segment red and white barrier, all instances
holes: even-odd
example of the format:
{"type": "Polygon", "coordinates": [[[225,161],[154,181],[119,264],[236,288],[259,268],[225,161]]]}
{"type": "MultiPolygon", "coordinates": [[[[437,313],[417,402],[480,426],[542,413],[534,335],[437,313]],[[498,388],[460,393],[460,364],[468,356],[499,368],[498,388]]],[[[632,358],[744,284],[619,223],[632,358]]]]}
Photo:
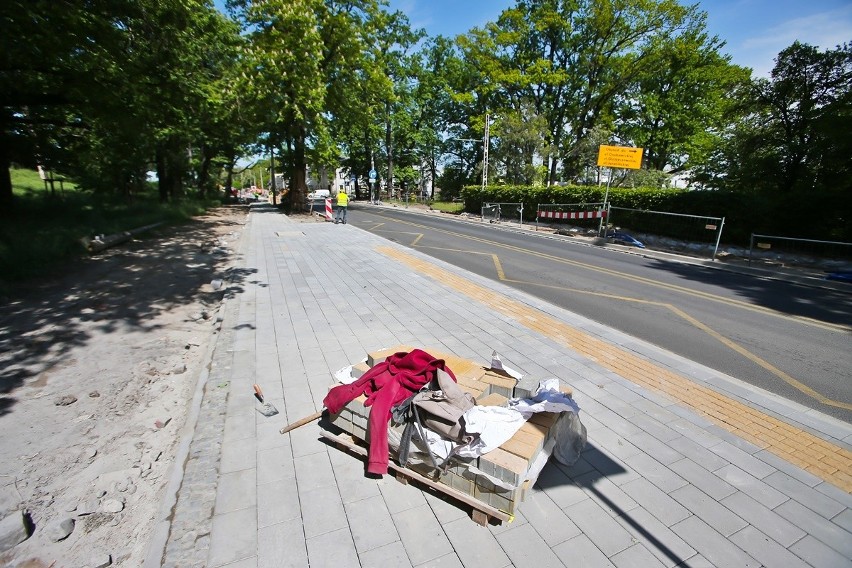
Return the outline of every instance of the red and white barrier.
{"type": "Polygon", "coordinates": [[[326,220],[331,221],[333,220],[333,216],[332,201],[329,197],[328,199],[325,199],[325,214],[326,220]]]}
{"type": "Polygon", "coordinates": [[[565,212],[546,210],[548,211],[539,210],[537,213],[539,218],[566,219],[586,219],[605,218],[607,214],[606,210],[600,209],[602,210],[586,211],[569,211],[565,212]]]}

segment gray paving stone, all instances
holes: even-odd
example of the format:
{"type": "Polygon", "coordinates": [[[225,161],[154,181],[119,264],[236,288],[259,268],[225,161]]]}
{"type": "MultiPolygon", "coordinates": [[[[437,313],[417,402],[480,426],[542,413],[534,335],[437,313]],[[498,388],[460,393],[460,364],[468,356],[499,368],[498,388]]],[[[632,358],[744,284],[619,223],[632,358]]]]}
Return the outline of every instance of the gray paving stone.
{"type": "Polygon", "coordinates": [[[618,458],[611,454],[605,449],[589,443],[581,455],[586,461],[590,464],[602,475],[617,485],[623,484],[640,477],[640,474],[629,467],[623,459],[618,458]]]}
{"type": "Polygon", "coordinates": [[[295,477],[295,468],[293,460],[292,451],[288,444],[257,452],[256,456],[257,468],[257,481],[258,485],[263,485],[280,480],[287,479],[295,477]]]}
{"type": "Polygon", "coordinates": [[[502,568],[511,565],[511,561],[499,544],[494,535],[486,528],[473,523],[470,519],[460,519],[444,525],[444,531],[464,566],[469,568],[485,566],[496,568],[502,568]]]}
{"type": "Polygon", "coordinates": [[[511,560],[513,566],[517,568],[545,568],[549,567],[562,568],[563,564],[558,557],[530,524],[525,524],[506,531],[497,536],[497,540],[511,560]]]}
{"type": "Polygon", "coordinates": [[[525,519],[535,530],[549,547],[553,547],[574,537],[581,534],[579,528],[565,515],[561,509],[544,491],[534,490],[529,492],[519,508],[525,519]]]}
{"type": "Polygon", "coordinates": [[[595,502],[591,500],[587,500],[563,509],[565,513],[590,540],[608,557],[626,549],[633,544],[631,535],[612,518],[595,502]]]}
{"type": "Polygon", "coordinates": [[[748,495],[742,492],[738,492],[728,497],[719,502],[740,517],[768,536],[772,538],[783,546],[788,547],[805,535],[805,531],[786,520],[748,495]]]}
{"type": "Polygon", "coordinates": [[[256,469],[246,469],[230,473],[226,473],[219,476],[215,508],[215,513],[219,515],[250,507],[255,507],[257,503],[256,469]]]}
{"type": "Polygon", "coordinates": [[[674,444],[683,437],[680,436],[664,443],[658,440],[646,432],[641,432],[631,437],[630,442],[636,447],[641,449],[641,451],[651,456],[664,465],[668,465],[682,459],[685,456],[675,449],[674,444]]]}
{"type": "Polygon", "coordinates": [[[759,562],[717,532],[710,526],[696,516],[693,516],[671,527],[673,531],[715,566],[723,566],[727,568],[752,568],[760,566],[759,562]]]}
{"type": "Polygon", "coordinates": [[[641,453],[624,459],[627,465],[641,476],[655,485],[665,492],[669,493],[687,484],[687,481],[673,470],[665,466],[647,454],[641,453]]]}
{"type": "Polygon", "coordinates": [[[280,430],[284,424],[283,420],[279,419],[280,414],[272,417],[261,417],[264,421],[256,426],[256,442],[258,451],[263,451],[274,448],[285,446],[289,446],[290,442],[285,435],[280,435],[280,430]]]}
{"type": "MultiPolygon", "coordinates": [[[[712,472],[730,463],[709,450],[706,446],[696,442],[694,433],[688,433],[669,442],[670,446],[675,450],[683,457],[687,457],[697,464],[701,464],[704,469],[712,472]]],[[[668,466],[675,462],[668,462],[668,466]]]]}
{"type": "Polygon", "coordinates": [[[341,498],[337,491],[336,487],[322,486],[308,491],[299,491],[299,495],[305,535],[308,539],[334,531],[345,527],[348,533],[348,524],[341,498]]]}
{"type": "MultiPolygon", "coordinates": [[[[655,562],[668,567],[679,566],[696,554],[695,550],[686,543],[672,531],[647,511],[639,508],[616,519],[622,526],[656,558],[655,562]]],[[[637,550],[626,558],[641,557],[641,553],[637,550]]],[[[618,565],[614,555],[611,560],[618,565]]]]}
{"type": "Polygon", "coordinates": [[[260,528],[258,532],[257,561],[258,568],[302,568],[308,565],[307,546],[305,540],[301,518],[295,518],[284,522],[260,528]]]}
{"type": "Polygon", "coordinates": [[[582,534],[553,548],[554,551],[561,560],[565,566],[576,568],[614,568],[614,565],[600,549],[596,547],[586,535],[582,534]]]}
{"type": "Polygon", "coordinates": [[[643,544],[635,544],[626,550],[612,556],[610,560],[614,563],[617,568],[662,568],[666,566],[653,556],[643,544]]]}
{"type": "Polygon", "coordinates": [[[852,567],[852,560],[843,556],[813,537],[809,535],[792,545],[789,550],[807,562],[807,563],[815,568],[848,568],[852,567]]]}
{"type": "Polygon", "coordinates": [[[776,468],[756,458],[752,454],[748,453],[728,442],[723,441],[718,444],[711,447],[710,450],[755,477],[761,479],[775,472],[776,468]]]}
{"type": "Polygon", "coordinates": [[[728,483],[696,463],[689,459],[685,459],[670,465],[670,468],[703,492],[707,494],[713,499],[718,500],[734,493],[736,489],[728,483]]]}
{"type": "Polygon", "coordinates": [[[826,482],[822,482],[814,487],[816,490],[836,500],[848,508],[852,508],[852,493],[848,493],[842,490],[837,487],[826,482]]]}
{"type": "Polygon", "coordinates": [[[596,469],[587,461],[581,455],[574,464],[570,465],[560,464],[554,460],[550,462],[547,467],[555,466],[568,476],[568,477],[573,479],[574,477],[582,475],[594,470],[596,469]]]}
{"type": "Polygon", "coordinates": [[[839,525],[815,513],[810,509],[799,503],[791,500],[774,509],[777,514],[821,541],[847,558],[852,558],[852,532],[848,531],[839,525]]]}
{"type": "MultiPolygon", "coordinates": [[[[453,548],[444,531],[442,525],[435,516],[430,504],[423,504],[417,507],[404,510],[393,515],[393,521],[408,557],[413,564],[422,564],[453,553],[453,548]]],[[[461,523],[471,521],[465,517],[457,520],[461,523]]]]}
{"type": "Polygon", "coordinates": [[[636,502],[626,493],[608,479],[599,475],[595,472],[576,477],[573,481],[579,486],[594,500],[612,516],[618,516],[630,511],[638,506],[636,502]]]}
{"type": "Polygon", "coordinates": [[[281,479],[265,484],[257,486],[258,500],[257,506],[258,516],[258,527],[264,527],[295,519],[301,519],[301,510],[295,477],[281,479]]]}
{"type": "Polygon", "coordinates": [[[211,536],[208,562],[209,568],[216,568],[240,560],[256,556],[257,550],[257,536],[258,532],[256,510],[252,507],[214,516],[212,523],[211,536]]]}
{"type": "Polygon", "coordinates": [[[760,480],[754,477],[732,464],[715,471],[714,474],[741,491],[747,494],[760,503],[771,509],[776,507],[789,499],[789,497],[760,480]]]}
{"type": "Polygon", "coordinates": [[[625,484],[620,487],[643,508],[666,526],[670,526],[690,516],[690,512],[671,497],[644,478],[640,478],[625,484]]]}
{"type": "Polygon", "coordinates": [[[330,448],[329,455],[336,483],[344,503],[349,503],[381,495],[378,480],[367,478],[365,474],[365,466],[362,460],[344,451],[340,451],[330,448]]]}
{"type": "Polygon", "coordinates": [[[395,567],[404,568],[412,566],[401,543],[397,541],[378,548],[372,549],[359,555],[360,564],[361,568],[382,568],[395,567]]]}
{"type": "Polygon", "coordinates": [[[360,566],[360,562],[357,554],[348,527],[323,533],[307,539],[308,565],[312,568],[340,568],[344,566],[360,566]]]}
{"type": "Polygon", "coordinates": [[[343,504],[356,549],[360,555],[367,551],[387,545],[400,540],[392,518],[381,495],[377,495],[368,498],[343,504]]]}
{"type": "Polygon", "coordinates": [[[231,440],[223,443],[221,451],[220,473],[229,473],[244,469],[255,468],[257,460],[256,440],[248,438],[243,440],[237,441],[231,440]]]}
{"type": "Polygon", "coordinates": [[[766,566],[782,566],[786,568],[808,568],[808,564],[753,526],[748,526],[729,537],[731,541],[766,566]]]}
{"type": "Polygon", "coordinates": [[[848,532],[852,533],[852,509],[845,509],[833,518],[830,520],[848,532]]]}
{"type": "Polygon", "coordinates": [[[822,479],[788,462],[766,450],[763,450],[753,455],[762,461],[806,485],[812,488],[823,483],[822,479]]]}
{"type": "Polygon", "coordinates": [[[297,482],[300,493],[323,487],[336,487],[336,478],[327,452],[320,452],[298,457],[294,459],[294,464],[297,482]]]}
{"type": "Polygon", "coordinates": [[[783,472],[779,471],[766,477],[763,481],[767,484],[824,517],[830,519],[845,509],[843,505],[783,472]]]}
{"type": "Polygon", "coordinates": [[[550,499],[556,503],[559,508],[563,509],[572,505],[589,499],[588,495],[564,473],[558,468],[551,463],[546,466],[541,472],[537,481],[536,486],[545,492],[550,499]]]}
{"type": "Polygon", "coordinates": [[[395,515],[400,512],[427,504],[426,503],[423,492],[411,485],[405,485],[396,480],[393,476],[385,475],[378,484],[382,495],[391,514],[395,515]]]}
{"type": "Polygon", "coordinates": [[[714,528],[724,536],[729,536],[745,527],[749,523],[722,505],[715,499],[694,486],[689,485],[670,493],[672,497],[695,515],[714,528]]]}
{"type": "Polygon", "coordinates": [[[657,439],[663,442],[667,442],[678,437],[680,434],[652,417],[642,414],[638,414],[630,418],[632,423],[643,431],[648,433],[657,439]]]}

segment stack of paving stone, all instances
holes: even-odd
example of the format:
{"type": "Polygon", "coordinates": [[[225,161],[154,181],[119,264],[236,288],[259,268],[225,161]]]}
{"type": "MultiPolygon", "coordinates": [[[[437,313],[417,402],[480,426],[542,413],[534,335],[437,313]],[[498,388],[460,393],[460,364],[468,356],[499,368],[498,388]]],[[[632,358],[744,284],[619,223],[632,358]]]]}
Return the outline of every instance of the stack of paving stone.
{"type": "MultiPolygon", "coordinates": [[[[512,514],[525,496],[526,492],[535,482],[543,460],[547,459],[554,444],[560,421],[568,418],[567,413],[535,413],[503,446],[474,459],[453,458],[446,472],[436,481],[502,511],[512,514]]],[[[528,398],[538,389],[539,380],[525,377],[519,381],[503,371],[484,367],[469,360],[426,348],[419,348],[438,359],[443,359],[456,377],[458,385],[475,398],[478,406],[507,406],[508,398],[528,398]]],[[[330,417],[335,425],[364,443],[369,440],[368,425],[370,408],[363,405],[367,398],[362,395],[349,403],[337,414],[330,417]]],[[[351,373],[354,379],[361,377],[373,366],[395,353],[412,351],[416,347],[402,345],[368,354],[366,362],[353,365],[351,373]]],[[[407,467],[423,475],[434,478],[437,473],[427,459],[425,463],[409,463],[407,467]]],[[[400,439],[402,427],[390,425],[390,457],[395,460],[397,448],[393,441],[400,439]]],[[[570,396],[572,389],[562,386],[561,391],[570,396]]]]}

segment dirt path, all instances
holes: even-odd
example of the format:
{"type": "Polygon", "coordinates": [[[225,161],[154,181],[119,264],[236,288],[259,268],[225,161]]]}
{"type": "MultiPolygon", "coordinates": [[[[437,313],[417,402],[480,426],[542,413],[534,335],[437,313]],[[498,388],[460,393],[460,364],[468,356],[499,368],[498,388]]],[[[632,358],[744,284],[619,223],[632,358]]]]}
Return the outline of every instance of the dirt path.
{"type": "Polygon", "coordinates": [[[0,305],[0,503],[0,519],[24,510],[32,521],[33,531],[28,539],[0,555],[0,565],[18,568],[106,566],[139,567],[143,562],[153,522],[159,510],[178,439],[194,387],[218,328],[217,315],[226,286],[218,289],[216,280],[223,279],[233,262],[246,219],[247,207],[222,207],[184,227],[157,230],[86,260],[59,281],[41,284],[0,305]],[[71,533],[58,541],[71,526],[71,533]]]}

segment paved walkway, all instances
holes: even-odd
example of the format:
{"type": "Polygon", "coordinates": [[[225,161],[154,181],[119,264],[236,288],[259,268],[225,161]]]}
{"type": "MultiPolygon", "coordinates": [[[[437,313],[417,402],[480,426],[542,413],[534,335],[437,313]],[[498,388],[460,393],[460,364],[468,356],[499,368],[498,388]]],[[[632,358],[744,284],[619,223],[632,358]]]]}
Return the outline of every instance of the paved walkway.
{"type": "Polygon", "coordinates": [[[852,567],[852,427],[539,300],[385,240],[350,225],[296,224],[269,206],[252,207],[222,313],[222,329],[210,355],[210,369],[200,382],[173,477],[145,566],[254,568],[259,567],[517,567],[793,566],[852,567]],[[465,510],[393,478],[366,479],[362,461],[321,441],[316,421],[282,436],[278,429],[320,409],[336,370],[363,359],[367,352],[400,344],[429,347],[487,364],[494,349],[506,364],[534,378],[558,377],[573,388],[590,439],[586,451],[572,468],[549,463],[511,523],[483,528],[471,521],[465,510]],[[257,382],[280,414],[269,418],[259,414],[251,386],[257,382]]]}

